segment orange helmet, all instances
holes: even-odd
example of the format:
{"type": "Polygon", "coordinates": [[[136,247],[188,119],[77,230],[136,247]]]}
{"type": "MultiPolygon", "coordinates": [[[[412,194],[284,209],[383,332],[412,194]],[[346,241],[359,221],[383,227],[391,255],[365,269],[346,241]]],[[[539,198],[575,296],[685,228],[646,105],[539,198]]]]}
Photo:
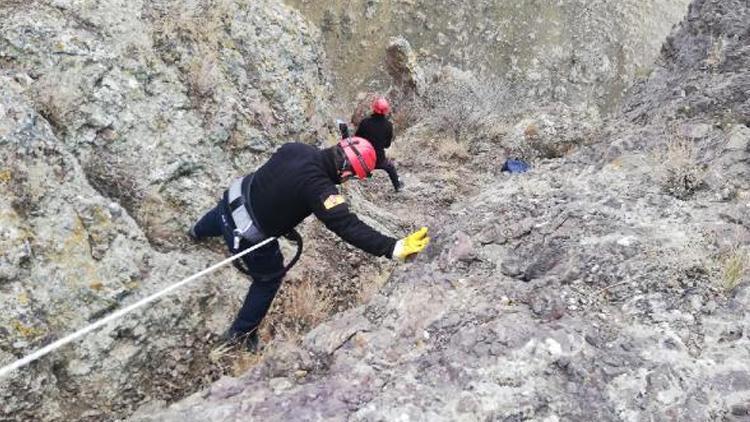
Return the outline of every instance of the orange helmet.
{"type": "Polygon", "coordinates": [[[338,145],[344,152],[349,167],[360,180],[370,176],[375,167],[377,159],[375,150],[370,142],[363,138],[354,136],[341,139],[338,145]]]}
{"type": "Polygon", "coordinates": [[[388,114],[390,110],[390,106],[387,100],[383,97],[378,97],[373,101],[372,106],[372,111],[377,114],[381,114],[384,115],[388,114]]]}

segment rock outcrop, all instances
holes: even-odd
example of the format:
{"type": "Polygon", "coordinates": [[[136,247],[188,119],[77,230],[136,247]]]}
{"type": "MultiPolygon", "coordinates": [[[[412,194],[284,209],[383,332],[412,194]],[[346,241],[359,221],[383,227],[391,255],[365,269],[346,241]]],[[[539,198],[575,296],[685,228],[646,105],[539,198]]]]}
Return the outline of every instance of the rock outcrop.
{"type": "Polygon", "coordinates": [[[390,37],[400,36],[409,42],[421,59],[455,66],[467,71],[498,76],[517,86],[527,101],[559,101],[572,106],[599,107],[601,111],[613,111],[634,81],[647,75],[664,39],[685,14],[689,0],[628,0],[613,2],[579,0],[560,2],[541,2],[534,0],[507,2],[486,0],[469,3],[453,0],[376,1],[370,0],[347,1],[333,0],[322,1],[286,0],[287,4],[295,6],[320,27],[324,37],[339,91],[352,95],[363,89],[386,91],[392,82],[382,67],[383,50],[390,44],[390,37]]]}

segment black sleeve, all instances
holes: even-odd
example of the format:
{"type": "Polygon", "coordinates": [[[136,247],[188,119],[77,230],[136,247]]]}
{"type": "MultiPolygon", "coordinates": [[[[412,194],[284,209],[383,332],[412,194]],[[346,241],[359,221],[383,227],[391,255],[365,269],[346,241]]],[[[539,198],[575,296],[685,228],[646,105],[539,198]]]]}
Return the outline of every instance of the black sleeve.
{"type": "Polygon", "coordinates": [[[354,136],[366,138],[364,126],[366,126],[366,120],[363,119],[358,125],[354,136]]]}
{"type": "Polygon", "coordinates": [[[389,148],[391,145],[393,138],[393,127],[390,121],[386,120],[385,137],[384,148],[389,148]]]}
{"type": "Polygon", "coordinates": [[[397,241],[396,239],[386,236],[364,223],[353,213],[349,209],[348,205],[332,183],[318,182],[320,183],[310,183],[307,187],[306,192],[307,200],[316,217],[324,223],[327,228],[335,233],[346,242],[360,249],[373,255],[390,257],[397,241]]]}

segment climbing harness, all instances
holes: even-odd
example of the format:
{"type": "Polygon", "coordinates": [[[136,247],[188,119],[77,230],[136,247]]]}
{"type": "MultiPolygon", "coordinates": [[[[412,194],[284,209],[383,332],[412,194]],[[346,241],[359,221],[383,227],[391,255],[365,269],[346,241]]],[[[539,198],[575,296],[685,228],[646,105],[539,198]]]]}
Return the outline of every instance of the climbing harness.
{"type": "Polygon", "coordinates": [[[235,226],[233,231],[234,239],[233,251],[239,248],[241,239],[245,239],[252,244],[257,243],[267,237],[263,233],[259,228],[252,217],[250,209],[242,192],[242,186],[245,178],[250,178],[246,181],[248,188],[252,183],[253,173],[244,177],[238,177],[232,182],[228,191],[227,201],[229,206],[230,213],[235,226]]]}
{"type": "Polygon", "coordinates": [[[261,273],[255,272],[240,261],[233,261],[233,264],[237,270],[257,280],[263,279],[270,280],[282,277],[296,264],[300,257],[303,249],[303,241],[301,235],[294,229],[283,237],[296,245],[296,251],[294,256],[284,268],[272,273],[261,273]]]}
{"type": "MultiPolygon", "coordinates": [[[[233,252],[238,251],[242,239],[246,240],[253,245],[267,238],[267,237],[254,222],[252,208],[245,199],[251,196],[249,194],[252,183],[253,173],[246,176],[236,178],[231,184],[227,194],[227,200],[230,212],[235,228],[233,232],[233,252]],[[247,185],[248,194],[243,196],[242,189],[243,184],[247,185]]],[[[293,258],[284,268],[273,273],[256,273],[246,266],[239,260],[233,261],[233,265],[241,272],[256,279],[271,279],[282,277],[296,264],[301,255],[303,247],[302,236],[293,228],[292,231],[284,235],[285,238],[296,244],[297,249],[293,258]]]]}

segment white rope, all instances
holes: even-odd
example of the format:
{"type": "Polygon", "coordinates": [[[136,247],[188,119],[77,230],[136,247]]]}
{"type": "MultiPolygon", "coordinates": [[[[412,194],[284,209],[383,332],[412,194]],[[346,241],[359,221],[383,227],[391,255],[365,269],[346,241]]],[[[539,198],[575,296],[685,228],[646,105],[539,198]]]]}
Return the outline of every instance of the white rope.
{"type": "Polygon", "coordinates": [[[241,252],[172,285],[141,300],[117,311],[81,329],[58,340],[20,359],[9,365],[0,368],[0,379],[13,371],[22,367],[69,343],[102,326],[131,312],[136,309],[145,305],[181,287],[202,276],[212,272],[221,267],[243,256],[276,239],[275,237],[271,237],[241,252]]]}

